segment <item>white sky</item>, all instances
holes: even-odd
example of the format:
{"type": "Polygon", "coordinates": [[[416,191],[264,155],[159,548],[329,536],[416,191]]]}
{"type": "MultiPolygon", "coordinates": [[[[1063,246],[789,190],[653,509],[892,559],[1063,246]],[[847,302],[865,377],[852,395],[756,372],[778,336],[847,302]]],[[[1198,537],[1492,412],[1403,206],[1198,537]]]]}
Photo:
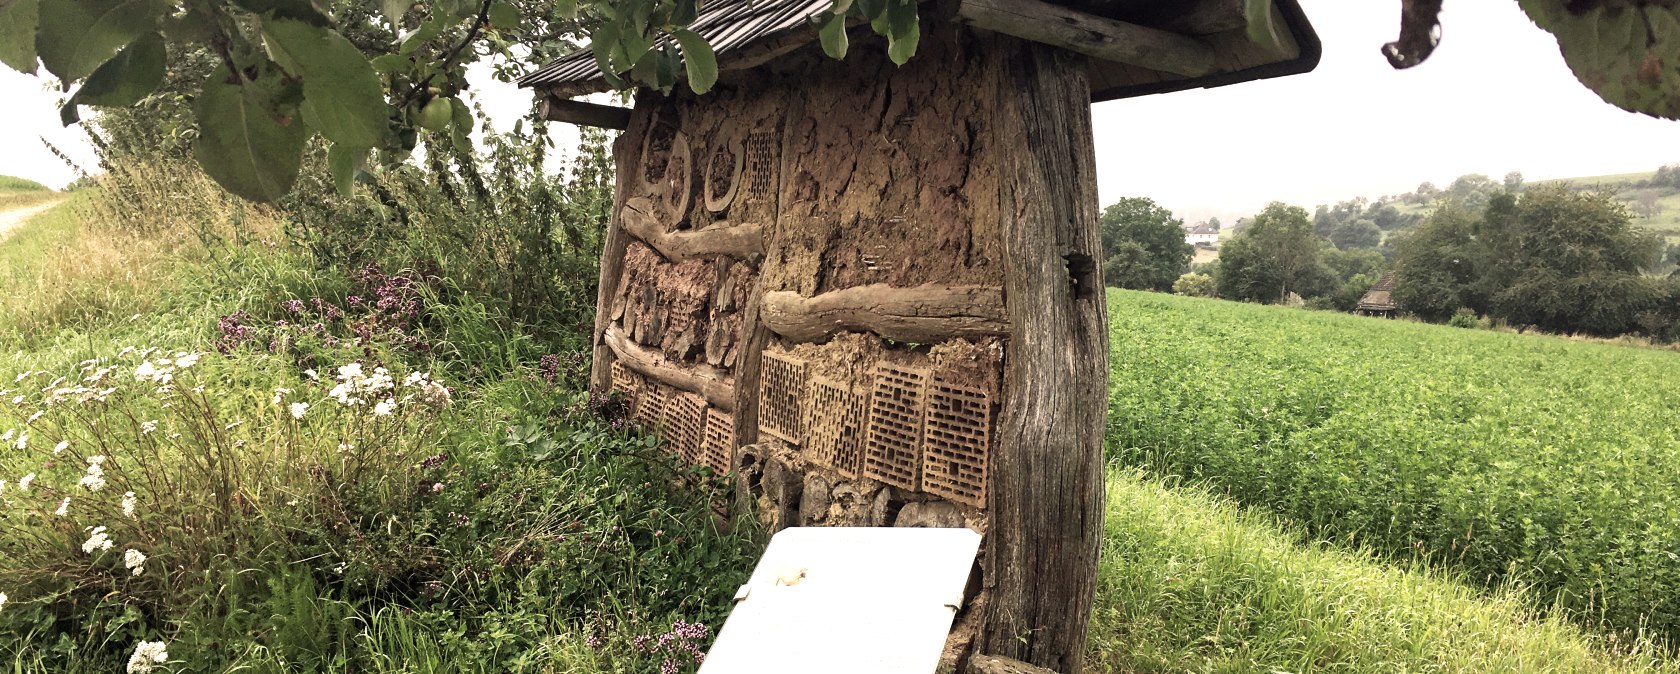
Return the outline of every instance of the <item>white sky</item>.
{"type": "MultiPolygon", "coordinates": [[[[1126,196],[1149,196],[1192,222],[1215,214],[1229,222],[1276,199],[1307,207],[1354,197],[1404,193],[1426,179],[1442,186],[1464,173],[1485,173],[1496,179],[1515,169],[1531,180],[1652,170],[1680,160],[1680,125],[1614,109],[1579,84],[1564,64],[1550,35],[1533,26],[1510,0],[1462,0],[1446,4],[1443,43],[1429,61],[1409,71],[1393,71],[1378,50],[1398,34],[1399,1],[1303,0],[1305,10],[1325,44],[1319,69],[1308,74],[1231,86],[1102,103],[1094,108],[1100,198],[1105,204],[1126,196]]],[[[84,134],[58,125],[57,94],[45,89],[41,80],[0,69],[0,174],[18,175],[61,187],[75,175],[37,139],[44,136],[90,169],[93,162],[84,134]]],[[[529,107],[528,93],[495,83],[484,72],[473,78],[478,97],[505,131],[529,107]]],[[[560,148],[570,147],[569,133],[555,137],[560,148]]]]}

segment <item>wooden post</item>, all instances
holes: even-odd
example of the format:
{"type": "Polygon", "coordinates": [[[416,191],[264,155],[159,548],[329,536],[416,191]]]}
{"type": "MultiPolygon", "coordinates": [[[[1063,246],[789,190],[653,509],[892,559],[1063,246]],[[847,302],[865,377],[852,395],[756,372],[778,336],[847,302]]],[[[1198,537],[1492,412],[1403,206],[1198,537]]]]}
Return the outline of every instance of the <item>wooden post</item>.
{"type": "Polygon", "coordinates": [[[1000,82],[990,88],[1001,127],[1018,131],[996,137],[1010,146],[1002,151],[1002,236],[1006,262],[1005,303],[1014,334],[1005,354],[1004,387],[990,495],[991,517],[983,569],[992,596],[977,650],[983,654],[1009,657],[1067,674],[1080,672],[1094,594],[1104,514],[1103,430],[1105,425],[1108,349],[1105,296],[1100,269],[1094,151],[1084,57],[1054,47],[999,37],[999,49],[1007,53],[1000,82]]]}
{"type": "Polygon", "coordinates": [[[590,384],[592,395],[604,395],[609,391],[611,366],[615,356],[604,340],[605,334],[612,321],[611,312],[606,309],[612,306],[622,276],[625,256],[630,237],[622,223],[623,207],[631,192],[631,186],[641,162],[640,151],[651,115],[632,115],[626,130],[614,143],[615,177],[614,204],[603,250],[598,288],[597,313],[592,337],[593,355],[590,384]]]}

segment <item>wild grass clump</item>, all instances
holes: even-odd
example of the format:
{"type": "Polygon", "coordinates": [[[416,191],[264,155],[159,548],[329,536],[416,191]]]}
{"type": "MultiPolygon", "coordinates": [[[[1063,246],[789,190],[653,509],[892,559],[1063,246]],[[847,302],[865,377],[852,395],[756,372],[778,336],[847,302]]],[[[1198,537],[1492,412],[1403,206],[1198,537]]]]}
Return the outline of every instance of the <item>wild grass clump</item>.
{"type": "Polygon", "coordinates": [[[47,186],[35,181],[19,177],[4,175],[0,175],[0,192],[45,192],[52,191],[47,186]]]}
{"type": "Polygon", "coordinates": [[[1124,464],[1200,481],[1238,500],[1299,522],[1316,536],[1366,546],[1398,561],[1424,560],[1489,587],[1518,582],[1531,588],[1535,606],[1565,612],[1580,623],[1672,641],[1680,632],[1680,483],[1659,477],[1680,471],[1679,356],[1669,352],[1237,304],[1189,298],[1119,292],[1111,295],[1112,347],[1109,455],[1124,464]]]}
{"type": "Polygon", "coordinates": [[[1511,587],[1486,594],[1422,568],[1394,568],[1371,554],[1320,543],[1300,544],[1310,533],[1189,486],[1165,484],[1133,469],[1110,472],[1107,491],[1108,514],[1086,669],[1099,672],[1437,672],[1449,673],[1530,672],[1628,673],[1680,671],[1671,658],[1648,642],[1587,633],[1557,616],[1536,615],[1530,597],[1511,587]]]}

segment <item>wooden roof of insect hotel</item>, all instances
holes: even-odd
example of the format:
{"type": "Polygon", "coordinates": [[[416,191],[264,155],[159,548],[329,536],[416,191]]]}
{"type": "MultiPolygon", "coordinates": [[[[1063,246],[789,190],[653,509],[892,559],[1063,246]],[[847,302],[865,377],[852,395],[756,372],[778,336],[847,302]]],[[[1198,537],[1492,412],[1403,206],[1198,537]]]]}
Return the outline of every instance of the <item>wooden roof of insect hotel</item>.
{"type": "MultiPolygon", "coordinates": [[[[964,0],[923,5],[924,14],[938,7],[953,8],[955,19],[971,25],[1088,54],[1093,102],[1195,88],[1213,87],[1307,72],[1316,67],[1321,51],[1320,41],[1295,0],[1059,0],[1053,3],[1037,0],[964,0]]],[[[705,4],[691,28],[709,40],[718,55],[722,77],[758,66],[817,41],[817,27],[812,21],[831,9],[834,0],[716,0],[705,4]]],[[[553,101],[609,90],[591,51],[585,48],[546,65],[520,78],[519,85],[545,91],[553,101]]]]}

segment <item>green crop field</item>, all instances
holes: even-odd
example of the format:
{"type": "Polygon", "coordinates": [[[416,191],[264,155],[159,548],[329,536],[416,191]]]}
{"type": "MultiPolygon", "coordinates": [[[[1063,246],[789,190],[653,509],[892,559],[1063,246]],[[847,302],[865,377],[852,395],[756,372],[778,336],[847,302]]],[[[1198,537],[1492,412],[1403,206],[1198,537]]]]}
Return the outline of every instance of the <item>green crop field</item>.
{"type": "Polygon", "coordinates": [[[1246,504],[1263,507],[1326,539],[1350,541],[1396,559],[1424,559],[1486,585],[1514,582],[1529,586],[1538,606],[1562,606],[1578,621],[1634,631],[1644,625],[1668,640],[1680,634],[1680,479],[1680,353],[1153,294],[1116,292],[1110,296],[1113,352],[1109,453],[1119,463],[1202,481],[1246,504]]]}

